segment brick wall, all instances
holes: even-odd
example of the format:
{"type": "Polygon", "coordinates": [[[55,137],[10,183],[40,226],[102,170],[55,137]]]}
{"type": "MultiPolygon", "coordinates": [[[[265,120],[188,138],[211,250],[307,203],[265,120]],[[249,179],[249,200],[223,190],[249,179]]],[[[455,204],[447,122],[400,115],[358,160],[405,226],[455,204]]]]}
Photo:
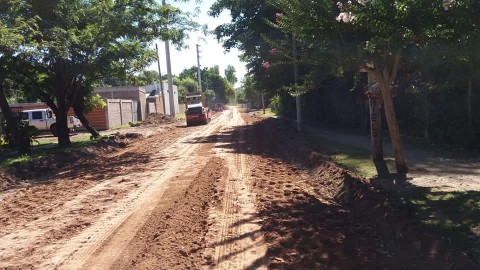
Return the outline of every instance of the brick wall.
{"type": "Polygon", "coordinates": [[[90,122],[93,127],[97,129],[102,130],[108,129],[107,121],[106,116],[106,112],[107,108],[103,108],[96,108],[91,112],[86,115],[86,117],[90,122]]]}

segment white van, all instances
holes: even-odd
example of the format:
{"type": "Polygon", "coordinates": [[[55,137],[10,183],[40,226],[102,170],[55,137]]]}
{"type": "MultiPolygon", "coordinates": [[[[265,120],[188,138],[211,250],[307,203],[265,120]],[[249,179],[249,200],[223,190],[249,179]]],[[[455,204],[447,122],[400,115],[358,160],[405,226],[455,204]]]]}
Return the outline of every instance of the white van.
{"type": "MultiPolygon", "coordinates": [[[[56,124],[56,119],[54,115],[52,110],[48,109],[35,109],[31,110],[22,110],[22,118],[28,121],[29,125],[36,127],[39,131],[50,131],[54,136],[58,136],[56,124]]],[[[68,120],[67,122],[69,129],[73,131],[76,128],[80,127],[81,123],[79,119],[75,116],[68,116],[68,120]]]]}

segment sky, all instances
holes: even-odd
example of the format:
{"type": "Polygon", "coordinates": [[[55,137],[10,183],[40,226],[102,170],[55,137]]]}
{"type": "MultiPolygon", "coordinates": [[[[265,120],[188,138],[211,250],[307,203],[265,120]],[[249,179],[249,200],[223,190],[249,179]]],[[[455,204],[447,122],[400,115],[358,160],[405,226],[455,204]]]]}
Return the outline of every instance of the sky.
{"type": "MultiPolygon", "coordinates": [[[[227,65],[234,65],[236,72],[236,76],[238,80],[235,87],[239,87],[241,80],[246,73],[245,63],[241,62],[238,57],[240,53],[236,48],[227,53],[223,49],[222,45],[218,43],[214,35],[204,37],[202,33],[190,33],[190,38],[185,42],[190,48],[177,51],[174,46],[170,45],[171,65],[173,75],[177,75],[185,69],[193,66],[197,66],[197,61],[196,44],[200,44],[200,64],[202,68],[218,65],[220,69],[220,74],[224,77],[224,71],[227,65]]],[[[223,23],[227,23],[231,21],[229,12],[223,12],[219,17],[215,18],[208,16],[207,12],[215,0],[203,0],[200,5],[200,13],[198,17],[194,18],[201,25],[208,25],[208,30],[212,30],[217,26],[223,23]]],[[[161,74],[166,74],[167,70],[165,56],[165,46],[163,41],[157,41],[160,55],[161,69],[161,74]]],[[[167,3],[178,7],[184,11],[189,11],[193,12],[196,6],[195,1],[192,0],[188,3],[177,3],[167,0],[167,3]]],[[[157,63],[154,63],[149,69],[158,71],[157,63]]]]}

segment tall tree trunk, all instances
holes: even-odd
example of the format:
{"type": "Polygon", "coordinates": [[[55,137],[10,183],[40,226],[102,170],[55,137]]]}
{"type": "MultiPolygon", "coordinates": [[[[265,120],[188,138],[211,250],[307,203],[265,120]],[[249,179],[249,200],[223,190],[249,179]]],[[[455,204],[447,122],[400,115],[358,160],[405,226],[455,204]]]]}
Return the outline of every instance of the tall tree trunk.
{"type": "Polygon", "coordinates": [[[371,133],[372,155],[372,159],[375,165],[377,172],[378,177],[381,178],[388,177],[390,174],[387,167],[384,159],[383,146],[383,139],[381,109],[380,100],[376,98],[369,98],[370,115],[371,133]]]}
{"type": "Polygon", "coordinates": [[[380,105],[378,101],[374,98],[369,98],[370,106],[370,115],[371,131],[372,153],[372,157],[374,161],[379,161],[384,159],[383,148],[382,129],[380,105]]]}
{"type": "MultiPolygon", "coordinates": [[[[374,69],[375,75],[381,92],[384,105],[385,115],[391,139],[393,147],[395,161],[397,172],[400,176],[404,177],[408,171],[408,167],[404,156],[399,129],[396,117],[392,95],[391,90],[391,84],[393,81],[393,76],[391,76],[385,68],[382,72],[378,66],[375,66],[374,69]]],[[[397,73],[393,72],[392,75],[397,73]]]]}
{"type": "Polygon", "coordinates": [[[16,147],[16,143],[18,134],[17,135],[18,127],[18,122],[14,119],[5,94],[3,85],[3,81],[0,77],[0,108],[2,112],[6,122],[6,127],[5,134],[7,142],[10,147],[16,147]]]}
{"type": "Polygon", "coordinates": [[[66,82],[66,78],[67,70],[66,64],[62,60],[58,60],[55,64],[55,81],[55,95],[57,102],[56,123],[57,130],[58,134],[58,144],[60,148],[66,148],[71,146],[68,124],[67,123],[68,119],[67,114],[68,109],[67,102],[67,98],[66,93],[69,86],[66,82]]]}
{"type": "Polygon", "coordinates": [[[73,104],[73,109],[76,115],[79,119],[84,127],[88,130],[93,137],[94,138],[98,138],[100,137],[100,133],[92,126],[90,122],[85,116],[83,110],[80,105],[79,105],[76,103],[73,104]]]}
{"type": "Polygon", "coordinates": [[[60,148],[66,148],[71,146],[71,144],[69,130],[67,122],[68,121],[66,104],[64,100],[58,100],[57,103],[58,110],[58,114],[56,116],[56,124],[58,135],[58,144],[60,148]]]}

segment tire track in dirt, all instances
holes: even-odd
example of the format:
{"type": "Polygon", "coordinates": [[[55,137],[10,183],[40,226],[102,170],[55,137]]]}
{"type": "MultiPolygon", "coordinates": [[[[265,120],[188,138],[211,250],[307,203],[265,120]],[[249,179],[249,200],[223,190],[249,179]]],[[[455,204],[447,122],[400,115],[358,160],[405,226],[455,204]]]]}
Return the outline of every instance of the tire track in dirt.
{"type": "MultiPolygon", "coordinates": [[[[17,229],[8,232],[0,238],[0,267],[54,268],[75,260],[78,256],[84,258],[90,254],[106,240],[110,233],[129,217],[136,207],[152,193],[150,190],[157,188],[161,191],[161,182],[166,180],[169,174],[175,174],[174,169],[191,164],[198,164],[198,161],[191,157],[191,153],[197,148],[199,138],[212,133],[226,116],[221,116],[213,121],[216,124],[194,129],[192,134],[185,136],[173,144],[151,156],[149,163],[156,162],[157,166],[148,166],[148,171],[136,170],[128,175],[120,175],[108,180],[103,181],[76,194],[57,208],[36,220],[27,222],[17,229]],[[119,190],[130,193],[121,200],[116,202],[110,207],[106,211],[97,221],[92,220],[99,215],[92,216],[91,212],[88,220],[81,223],[86,226],[76,226],[83,217],[79,212],[84,211],[84,207],[95,207],[95,200],[110,200],[109,198],[100,196],[105,190],[119,190]],[[53,231],[68,232],[69,236],[54,240],[47,240],[53,231]],[[164,172],[165,167],[173,169],[164,172]],[[51,227],[52,221],[56,223],[55,227],[51,227]]],[[[155,140],[157,136],[152,136],[133,145],[124,151],[115,153],[108,158],[120,158],[128,156],[131,151],[139,151],[151,154],[152,150],[161,147],[165,143],[155,140]],[[142,150],[142,148],[148,147],[153,149],[142,150]]],[[[74,268],[79,266],[75,265],[67,268],[74,268]]]]}
{"type": "Polygon", "coordinates": [[[203,138],[213,133],[225,117],[219,118],[216,122],[181,139],[169,147],[159,152],[158,157],[169,157],[164,165],[165,169],[158,175],[147,180],[145,184],[136,192],[130,194],[114,208],[106,214],[92,226],[71,240],[53,257],[54,265],[62,269],[76,269],[93,267],[99,269],[106,269],[117,260],[118,256],[135,235],[139,228],[143,225],[156,204],[158,204],[169,182],[179,172],[190,166],[203,167],[202,160],[192,156],[199,146],[198,142],[203,138]]]}
{"type": "Polygon", "coordinates": [[[251,183],[249,178],[250,172],[247,156],[243,153],[244,149],[244,132],[245,124],[241,118],[236,108],[234,108],[231,117],[230,126],[223,131],[226,133],[231,133],[229,140],[218,143],[217,148],[218,150],[217,155],[225,158],[229,173],[225,189],[222,208],[220,209],[211,209],[210,218],[214,224],[212,227],[212,243],[209,245],[214,249],[213,253],[214,269],[260,269],[264,268],[264,257],[267,249],[261,231],[260,220],[256,217],[255,200],[256,195],[252,193],[250,187],[251,183]],[[234,149],[228,149],[229,145],[234,149]]]}

